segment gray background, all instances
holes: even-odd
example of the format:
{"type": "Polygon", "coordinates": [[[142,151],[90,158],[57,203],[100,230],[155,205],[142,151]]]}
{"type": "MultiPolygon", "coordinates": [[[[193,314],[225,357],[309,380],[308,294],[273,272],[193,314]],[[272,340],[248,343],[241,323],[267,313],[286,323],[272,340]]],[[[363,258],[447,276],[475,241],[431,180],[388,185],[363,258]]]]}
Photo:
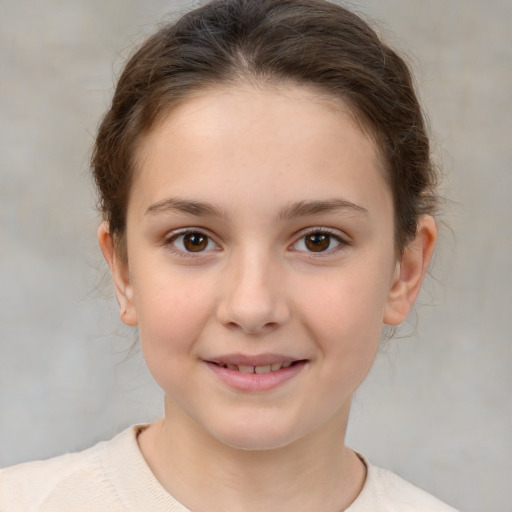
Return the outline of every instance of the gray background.
{"type": "MultiPolygon", "coordinates": [[[[133,45],[150,32],[165,13],[184,11],[191,1],[0,0],[0,334],[0,466],[83,448],[133,423],[149,421],[161,414],[161,394],[151,380],[137,350],[129,352],[136,335],[121,326],[95,238],[98,220],[93,207],[95,200],[88,174],[88,156],[96,126],[110,96],[115,73],[133,45]]],[[[355,399],[348,441],[375,463],[388,467],[465,511],[511,511],[512,453],[512,347],[509,323],[512,312],[512,207],[512,141],[512,34],[512,3],[508,0],[362,0],[351,4],[379,20],[380,29],[390,42],[409,54],[431,122],[438,159],[447,175],[444,193],[450,198],[445,219],[452,229],[445,229],[434,268],[413,320],[402,331],[413,335],[391,340],[382,351],[371,374],[355,399]]]]}

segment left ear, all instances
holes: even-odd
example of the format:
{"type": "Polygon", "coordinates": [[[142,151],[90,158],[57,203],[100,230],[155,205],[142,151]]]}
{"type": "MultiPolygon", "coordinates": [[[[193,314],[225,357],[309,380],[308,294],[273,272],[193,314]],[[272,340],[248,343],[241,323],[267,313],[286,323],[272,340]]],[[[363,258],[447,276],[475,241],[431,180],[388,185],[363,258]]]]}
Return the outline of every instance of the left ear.
{"type": "Polygon", "coordinates": [[[398,325],[406,319],[418,295],[432,256],[437,238],[437,230],[434,218],[429,215],[423,215],[418,222],[417,236],[405,247],[401,260],[397,263],[392,283],[384,313],[383,322],[388,325],[398,325]]]}

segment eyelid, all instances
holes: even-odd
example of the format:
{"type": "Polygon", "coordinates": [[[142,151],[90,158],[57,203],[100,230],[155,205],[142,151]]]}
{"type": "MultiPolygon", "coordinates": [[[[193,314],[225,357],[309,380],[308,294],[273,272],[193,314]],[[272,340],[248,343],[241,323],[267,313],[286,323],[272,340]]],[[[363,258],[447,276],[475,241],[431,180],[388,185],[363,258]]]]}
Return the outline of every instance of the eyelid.
{"type": "Polygon", "coordinates": [[[171,251],[180,256],[187,257],[200,257],[222,248],[209,231],[203,228],[195,227],[186,227],[173,230],[164,237],[163,245],[169,248],[171,251]],[[214,244],[216,248],[196,252],[190,251],[182,250],[175,246],[174,243],[180,236],[184,236],[188,234],[200,234],[206,236],[210,242],[214,244]]]}
{"type": "Polygon", "coordinates": [[[315,227],[306,228],[298,232],[295,236],[295,241],[290,246],[294,251],[293,247],[306,236],[312,234],[325,234],[329,235],[338,241],[340,243],[336,247],[323,251],[316,252],[312,251],[296,250],[296,252],[305,253],[309,256],[320,257],[324,257],[332,255],[347,246],[351,245],[350,237],[341,231],[336,229],[318,226],[313,226],[315,227]]]}

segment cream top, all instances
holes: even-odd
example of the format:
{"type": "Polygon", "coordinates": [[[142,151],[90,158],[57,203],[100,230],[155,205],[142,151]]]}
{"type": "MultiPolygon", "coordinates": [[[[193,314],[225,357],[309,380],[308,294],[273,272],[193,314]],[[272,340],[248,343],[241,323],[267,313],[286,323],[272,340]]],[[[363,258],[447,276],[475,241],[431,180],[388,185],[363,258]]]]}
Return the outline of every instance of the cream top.
{"type": "MultiPolygon", "coordinates": [[[[156,479],[144,459],[137,442],[137,435],[145,427],[135,426],[124,431],[109,441],[102,442],[82,452],[68,454],[43,461],[30,462],[0,470],[0,512],[181,512],[191,512],[171,496],[156,479]]],[[[389,471],[376,467],[363,458],[368,470],[365,485],[358,499],[344,512],[457,512],[452,508],[389,471]]]]}

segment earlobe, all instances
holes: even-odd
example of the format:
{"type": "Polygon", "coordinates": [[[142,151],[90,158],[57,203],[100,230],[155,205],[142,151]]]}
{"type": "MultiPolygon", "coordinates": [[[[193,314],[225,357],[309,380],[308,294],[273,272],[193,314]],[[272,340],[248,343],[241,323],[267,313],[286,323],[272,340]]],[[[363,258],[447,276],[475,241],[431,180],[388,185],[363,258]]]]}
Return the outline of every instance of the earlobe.
{"type": "Polygon", "coordinates": [[[98,241],[104,257],[110,268],[116,295],[120,310],[120,316],[122,321],[129,326],[136,326],[138,323],[136,311],[133,300],[133,291],[131,283],[127,263],[120,258],[116,250],[113,237],[109,231],[107,222],[103,222],[98,229],[98,241]]]}
{"type": "Polygon", "coordinates": [[[423,215],[418,222],[417,236],[405,247],[401,260],[397,264],[393,277],[387,303],[385,308],[383,322],[388,325],[398,325],[406,319],[413,306],[418,295],[432,256],[437,238],[437,230],[434,218],[429,215],[423,215]]]}

